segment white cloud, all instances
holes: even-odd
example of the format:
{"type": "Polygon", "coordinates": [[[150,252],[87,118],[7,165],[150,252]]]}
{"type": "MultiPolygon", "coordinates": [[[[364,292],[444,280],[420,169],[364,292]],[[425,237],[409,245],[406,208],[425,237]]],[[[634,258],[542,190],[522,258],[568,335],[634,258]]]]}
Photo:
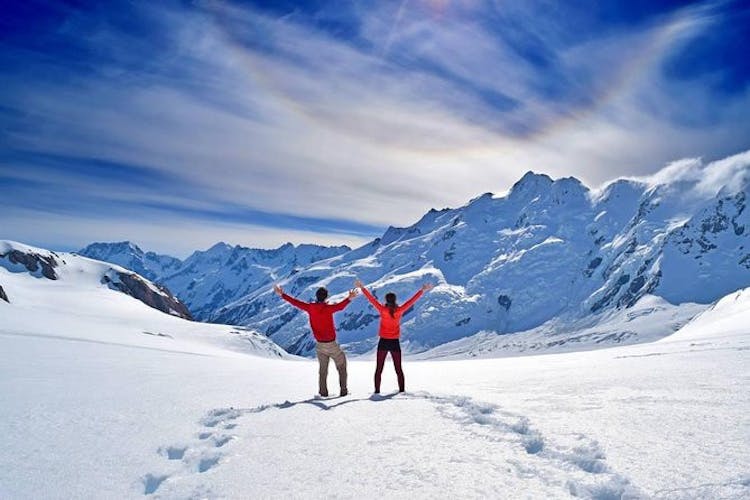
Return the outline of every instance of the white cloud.
{"type": "MultiPolygon", "coordinates": [[[[597,96],[581,106],[541,99],[534,89],[543,77],[481,26],[462,17],[454,19],[418,18],[406,11],[395,28],[392,9],[374,7],[361,15],[366,36],[383,51],[368,52],[304,26],[248,10],[218,5],[213,15],[154,10],[174,33],[174,60],[163,62],[165,74],[117,78],[99,76],[73,81],[13,85],[13,98],[45,126],[11,136],[13,147],[145,165],[192,186],[193,193],[184,200],[161,198],[171,203],[215,208],[227,204],[298,216],[344,219],[378,225],[408,225],[431,207],[458,206],[483,191],[504,191],[527,170],[543,171],[555,176],[573,175],[592,185],[620,176],[649,174],[674,158],[702,156],[718,157],[746,149],[750,94],[711,110],[716,122],[707,126],[687,125],[673,118],[695,103],[711,102],[700,80],[676,89],[660,74],[660,65],[683,40],[710,28],[703,10],[685,10],[654,25],[610,35],[556,54],[562,67],[593,81],[597,96]],[[452,75],[518,99],[522,107],[498,113],[454,80],[416,67],[404,69],[380,57],[396,51],[419,56],[452,75]],[[254,48],[240,38],[254,29],[266,33],[273,52],[254,48]],[[513,133],[513,125],[529,123],[532,134],[513,133]],[[170,73],[183,64],[179,79],[170,73]],[[231,16],[234,29],[221,20],[231,16]]],[[[105,236],[90,239],[136,238],[127,234],[147,234],[156,249],[190,233],[174,227],[162,235],[149,224],[118,220],[105,236]]],[[[201,243],[246,235],[244,226],[198,224],[201,243]]],[[[151,200],[152,195],[138,194],[138,179],[133,180],[133,193],[99,186],[101,196],[134,201],[151,200]]],[[[79,235],[98,234],[102,225],[80,217],[69,222],[79,235]]],[[[258,232],[263,242],[282,241],[284,233],[296,237],[308,234],[264,229],[258,232]]],[[[359,240],[359,236],[317,235],[327,241],[359,240]]],[[[553,44],[554,34],[539,28],[535,34],[553,44]]],[[[17,231],[32,221],[27,218],[11,221],[17,231]]],[[[589,82],[572,80],[585,91],[589,82]]]]}

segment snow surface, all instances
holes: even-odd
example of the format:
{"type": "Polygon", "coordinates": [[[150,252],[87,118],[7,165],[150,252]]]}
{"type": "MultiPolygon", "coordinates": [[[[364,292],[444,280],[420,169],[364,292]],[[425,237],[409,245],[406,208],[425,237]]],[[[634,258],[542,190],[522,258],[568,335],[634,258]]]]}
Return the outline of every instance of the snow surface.
{"type": "MultiPolygon", "coordinates": [[[[665,341],[593,351],[478,360],[426,361],[405,360],[408,393],[393,394],[396,383],[390,361],[383,376],[384,395],[371,397],[373,360],[360,358],[349,362],[351,396],[316,400],[317,366],[313,361],[275,357],[272,345],[252,332],[231,333],[233,327],[192,323],[163,314],[106,287],[71,280],[49,281],[0,269],[0,280],[12,303],[0,302],[0,417],[3,426],[0,450],[0,498],[359,498],[750,498],[750,375],[749,290],[725,298],[665,341]]],[[[335,385],[335,370],[328,382],[335,385]]]]}

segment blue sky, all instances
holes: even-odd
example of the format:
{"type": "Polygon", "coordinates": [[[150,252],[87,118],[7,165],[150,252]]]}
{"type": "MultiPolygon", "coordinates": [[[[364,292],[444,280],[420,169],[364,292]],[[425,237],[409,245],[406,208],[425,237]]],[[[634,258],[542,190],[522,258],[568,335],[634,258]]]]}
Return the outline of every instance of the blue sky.
{"type": "Polygon", "coordinates": [[[675,2],[625,1],[588,2],[447,0],[324,2],[267,1],[73,2],[31,0],[5,3],[0,27],[0,237],[60,249],[76,249],[92,241],[130,239],[149,249],[180,255],[219,241],[270,248],[286,241],[357,245],[379,234],[389,225],[409,225],[432,207],[458,206],[484,191],[504,192],[527,170],[577,177],[593,187],[616,177],[650,175],[671,161],[687,157],[719,158],[750,149],[750,59],[743,53],[750,42],[750,5],[743,1],[675,2]]]}

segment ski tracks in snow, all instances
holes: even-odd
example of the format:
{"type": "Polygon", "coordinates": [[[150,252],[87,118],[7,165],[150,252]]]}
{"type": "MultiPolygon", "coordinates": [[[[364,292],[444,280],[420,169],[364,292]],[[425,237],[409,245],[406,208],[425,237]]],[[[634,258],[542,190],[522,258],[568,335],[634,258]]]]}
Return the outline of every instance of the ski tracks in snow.
{"type": "Polygon", "coordinates": [[[287,410],[300,405],[310,405],[325,411],[333,410],[345,405],[382,401],[402,405],[414,401],[429,402],[440,417],[454,423],[467,434],[467,448],[494,443],[517,450],[512,458],[505,458],[506,464],[519,478],[535,480],[558,492],[560,497],[579,497],[601,500],[646,498],[645,494],[631,484],[627,478],[611,469],[601,448],[597,442],[579,434],[571,436],[547,436],[534,427],[527,417],[503,410],[496,404],[481,402],[465,396],[431,394],[426,391],[366,398],[324,399],[315,398],[301,401],[262,405],[251,408],[219,408],[209,411],[200,421],[201,428],[190,443],[163,446],[157,451],[171,467],[168,473],[150,473],[143,476],[140,481],[142,495],[169,498],[218,498],[222,495],[210,489],[210,472],[232,458],[231,449],[237,436],[230,432],[237,428],[242,416],[244,425],[252,425],[251,415],[269,411],[287,410]],[[172,488],[164,485],[177,486],[181,483],[196,484],[186,479],[204,474],[199,487],[188,494],[182,487],[172,488]]]}

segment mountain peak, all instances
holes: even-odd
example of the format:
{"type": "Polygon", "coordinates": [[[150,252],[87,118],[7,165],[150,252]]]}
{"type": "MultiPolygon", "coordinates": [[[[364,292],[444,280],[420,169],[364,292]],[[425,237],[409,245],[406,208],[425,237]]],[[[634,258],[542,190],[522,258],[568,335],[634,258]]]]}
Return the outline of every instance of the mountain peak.
{"type": "Polygon", "coordinates": [[[110,254],[130,253],[138,255],[142,255],[143,253],[142,249],[137,245],[129,240],[114,242],[94,242],[77,252],[82,255],[97,254],[99,255],[110,254]]]}
{"type": "Polygon", "coordinates": [[[554,182],[551,177],[545,174],[537,174],[532,171],[529,171],[524,174],[520,180],[515,183],[511,189],[510,194],[511,196],[526,193],[536,192],[543,189],[549,188],[554,182]]]}
{"type": "Polygon", "coordinates": [[[234,247],[224,242],[218,242],[206,250],[205,253],[217,253],[230,250],[234,247]]]}

